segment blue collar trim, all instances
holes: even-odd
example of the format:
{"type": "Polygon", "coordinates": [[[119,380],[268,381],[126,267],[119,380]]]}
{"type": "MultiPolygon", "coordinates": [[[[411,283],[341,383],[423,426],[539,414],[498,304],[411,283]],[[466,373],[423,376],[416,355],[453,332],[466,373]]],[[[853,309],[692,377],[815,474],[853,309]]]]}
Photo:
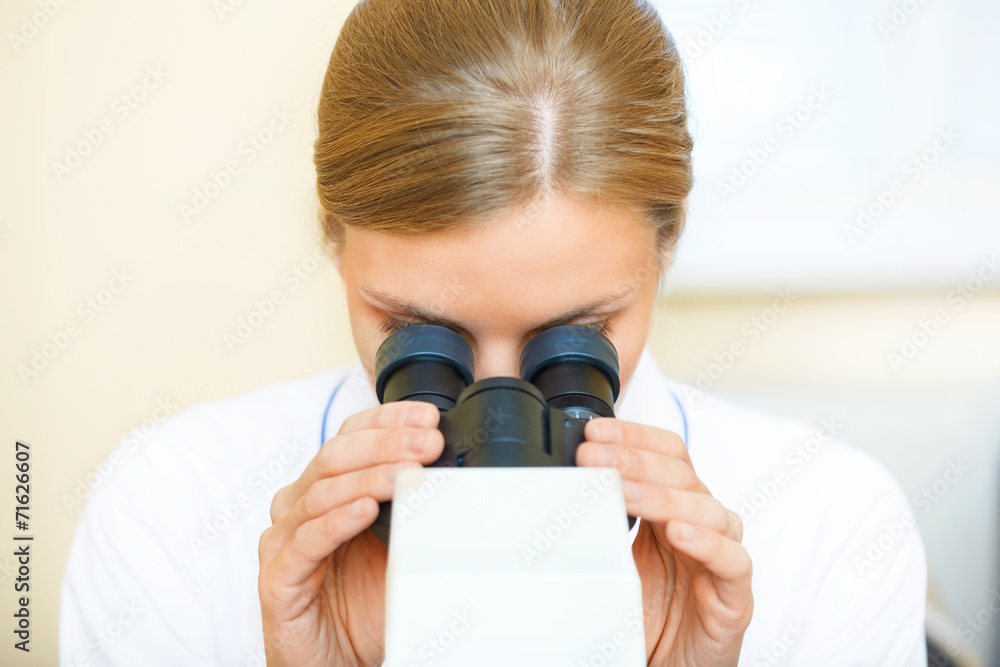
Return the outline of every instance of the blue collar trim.
{"type": "Polygon", "coordinates": [[[327,441],[326,433],[328,416],[335,397],[346,380],[348,374],[345,374],[340,380],[333,390],[330,396],[323,415],[321,428],[320,447],[327,441]]]}
{"type": "Polygon", "coordinates": [[[676,404],[681,416],[683,428],[683,438],[686,449],[689,449],[688,421],[684,409],[678,396],[671,389],[671,394],[676,404]]]}

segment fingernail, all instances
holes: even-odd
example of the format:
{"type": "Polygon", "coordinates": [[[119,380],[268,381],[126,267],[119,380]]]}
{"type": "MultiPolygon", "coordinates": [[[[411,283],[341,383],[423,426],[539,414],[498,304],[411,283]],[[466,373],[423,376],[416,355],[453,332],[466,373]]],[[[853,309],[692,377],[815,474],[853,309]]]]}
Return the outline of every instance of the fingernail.
{"type": "Polygon", "coordinates": [[[359,499],[350,506],[349,511],[350,515],[354,517],[358,517],[362,514],[364,503],[364,499],[359,499]]]}
{"type": "Polygon", "coordinates": [[[623,480],[623,493],[626,501],[637,501],[641,499],[643,495],[642,487],[636,482],[629,480],[623,480]]]}
{"type": "Polygon", "coordinates": [[[430,439],[431,433],[426,431],[416,431],[408,434],[406,445],[409,450],[416,453],[420,453],[424,451],[430,439]]]}
{"type": "Polygon", "coordinates": [[[697,535],[697,531],[694,526],[679,521],[678,526],[679,527],[678,534],[681,539],[689,540],[694,539],[697,535]]]}
{"type": "Polygon", "coordinates": [[[618,441],[621,433],[619,427],[611,420],[606,421],[602,420],[594,423],[593,429],[597,441],[608,443],[613,443],[618,441]]]}

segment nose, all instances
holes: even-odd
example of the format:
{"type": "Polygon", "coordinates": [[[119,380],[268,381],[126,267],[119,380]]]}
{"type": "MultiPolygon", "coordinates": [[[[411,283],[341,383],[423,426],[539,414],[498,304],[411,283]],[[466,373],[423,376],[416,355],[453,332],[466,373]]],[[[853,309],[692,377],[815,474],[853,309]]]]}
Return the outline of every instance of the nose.
{"type": "Polygon", "coordinates": [[[481,345],[474,349],[475,369],[475,381],[493,377],[519,377],[519,364],[521,348],[513,343],[481,345]]]}

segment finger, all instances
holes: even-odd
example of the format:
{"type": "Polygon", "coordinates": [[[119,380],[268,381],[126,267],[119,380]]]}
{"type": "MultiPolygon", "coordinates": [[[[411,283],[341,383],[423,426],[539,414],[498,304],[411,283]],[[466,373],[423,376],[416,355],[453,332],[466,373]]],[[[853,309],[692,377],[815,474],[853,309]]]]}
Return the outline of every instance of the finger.
{"type": "Polygon", "coordinates": [[[268,552],[279,550],[300,525],[325,514],[340,506],[349,504],[362,497],[370,497],[380,502],[391,500],[393,496],[396,476],[399,471],[406,468],[421,468],[420,463],[412,460],[380,465],[336,477],[322,479],[316,482],[296,501],[283,518],[272,526],[272,535],[273,543],[268,552]]]}
{"type": "Polygon", "coordinates": [[[327,444],[309,463],[300,478],[304,485],[309,485],[323,478],[332,477],[371,467],[378,464],[412,460],[430,464],[439,457],[443,450],[444,442],[443,434],[435,428],[387,428],[363,430],[348,433],[327,444]]]}
{"type": "Polygon", "coordinates": [[[328,441],[307,465],[302,474],[291,484],[279,490],[272,499],[271,512],[272,522],[278,522],[307,490],[321,479],[335,477],[381,464],[410,460],[425,464],[433,463],[440,455],[444,445],[443,435],[435,428],[384,428],[360,430],[346,433],[328,441]]]}
{"type": "Polygon", "coordinates": [[[639,482],[648,482],[685,490],[700,491],[704,489],[690,464],[681,459],[644,450],[624,446],[591,442],[583,442],[577,449],[577,466],[599,466],[612,467],[620,473],[623,479],[629,479],[639,482]]]}
{"type": "Polygon", "coordinates": [[[725,508],[734,532],[736,535],[736,541],[742,543],[742,539],[744,534],[744,526],[741,517],[734,511],[728,508],[725,508]]]}
{"type": "Polygon", "coordinates": [[[728,511],[716,498],[707,494],[667,487],[649,483],[623,480],[623,488],[628,513],[654,523],[665,524],[675,520],[697,525],[717,532],[739,542],[741,537],[737,532],[732,522],[728,511]]]}
{"type": "Polygon", "coordinates": [[[396,401],[373,407],[349,416],[344,420],[339,430],[338,435],[355,431],[369,429],[405,427],[434,427],[438,424],[440,413],[437,407],[427,401],[396,401]]]}
{"type": "Polygon", "coordinates": [[[690,462],[686,447],[680,435],[668,430],[614,418],[595,418],[588,421],[585,427],[585,438],[590,441],[611,444],[616,444],[669,456],[690,462]]]}
{"type": "Polygon", "coordinates": [[[751,584],[752,576],[752,562],[748,553],[742,545],[710,529],[674,519],[666,525],[667,538],[676,549],[700,562],[713,576],[712,581],[714,590],[721,604],[732,610],[745,610],[752,602],[751,584]]]}
{"type": "Polygon", "coordinates": [[[323,560],[341,545],[368,528],[377,516],[379,507],[373,498],[363,497],[348,505],[343,505],[321,516],[301,524],[284,544],[278,553],[269,563],[268,568],[272,587],[279,590],[283,588],[298,588],[312,577],[323,560]]]}

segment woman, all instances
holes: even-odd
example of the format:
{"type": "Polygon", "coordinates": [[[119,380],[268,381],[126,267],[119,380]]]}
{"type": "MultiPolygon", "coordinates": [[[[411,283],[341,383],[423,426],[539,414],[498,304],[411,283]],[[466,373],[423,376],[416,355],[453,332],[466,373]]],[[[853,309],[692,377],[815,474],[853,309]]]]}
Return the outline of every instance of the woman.
{"type": "Polygon", "coordinates": [[[618,350],[623,388],[614,419],[592,419],[576,460],[579,466],[615,466],[623,476],[627,510],[640,518],[633,530],[633,555],[642,582],[646,655],[653,665],[926,664],[923,642],[924,553],[917,529],[907,527],[871,568],[858,568],[856,559],[884,524],[909,509],[898,484],[872,458],[834,439],[835,423],[818,432],[726,403],[663,377],[645,346],[657,293],[681,232],[692,178],[682,63],[654,8],[638,0],[364,0],[347,18],[331,58],[322,90],[315,155],[324,236],[344,284],[360,363],[304,381],[288,382],[177,415],[143,450],[144,460],[91,498],[75,546],[64,589],[63,655],[72,652],[74,627],[94,598],[113,608],[111,589],[139,591],[146,610],[131,631],[101,650],[116,660],[175,664],[350,665],[374,665],[383,660],[386,549],[369,528],[399,469],[430,464],[444,447],[435,407],[413,401],[378,405],[373,396],[375,349],[391,332],[414,323],[435,323],[457,330],[474,349],[477,378],[518,375],[518,354],[534,333],[559,324],[582,324],[606,333],[618,350]],[[183,461],[197,461],[197,473],[184,475],[186,509],[214,531],[156,528],[157,507],[179,493],[170,471],[184,469],[183,461]],[[320,441],[268,476],[258,462],[278,458],[282,439],[300,443],[320,422],[320,441]],[[141,488],[146,514],[107,519],[141,488]],[[262,474],[281,489],[259,501],[250,490],[262,474]],[[789,457],[797,448],[814,455],[797,469],[789,457]],[[98,546],[131,528],[104,554],[98,546]]]}

